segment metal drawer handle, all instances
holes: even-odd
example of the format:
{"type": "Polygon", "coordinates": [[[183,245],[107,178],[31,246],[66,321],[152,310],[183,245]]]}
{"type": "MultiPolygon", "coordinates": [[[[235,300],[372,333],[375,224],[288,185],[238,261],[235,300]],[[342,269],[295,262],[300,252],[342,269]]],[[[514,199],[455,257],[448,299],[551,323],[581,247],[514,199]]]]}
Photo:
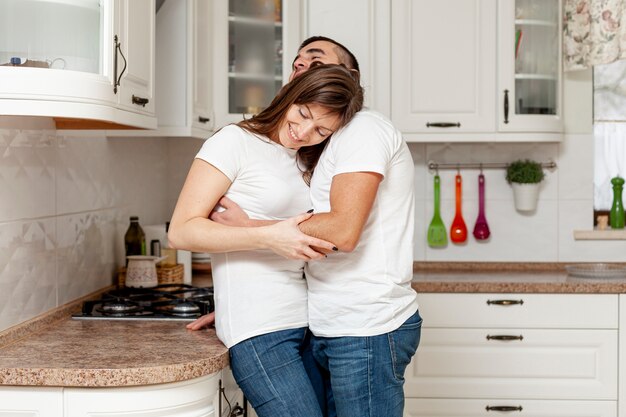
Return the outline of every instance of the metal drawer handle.
{"type": "Polygon", "coordinates": [[[486,411],[499,411],[501,412],[522,411],[522,406],[516,406],[518,407],[512,406],[486,406],[486,411]]]}
{"type": "Polygon", "coordinates": [[[504,123],[507,124],[509,123],[509,91],[510,90],[506,89],[504,91],[504,123]]]}
{"type": "Polygon", "coordinates": [[[149,101],[149,99],[148,98],[144,98],[137,96],[133,95],[132,98],[132,103],[137,105],[141,105],[143,108],[149,101]]]}
{"type": "Polygon", "coordinates": [[[501,300],[487,300],[487,304],[490,305],[500,305],[504,306],[515,305],[521,305],[525,303],[522,299],[518,300],[503,299],[501,300]]]}
{"type": "Polygon", "coordinates": [[[210,120],[211,119],[206,117],[200,116],[199,115],[198,120],[201,123],[208,123],[210,120]]]}
{"type": "Polygon", "coordinates": [[[461,126],[460,122],[455,123],[445,122],[434,122],[436,123],[427,122],[425,127],[435,127],[444,128],[457,127],[461,127],[461,126]]]}
{"type": "Polygon", "coordinates": [[[513,335],[487,335],[486,338],[488,340],[508,341],[515,340],[523,340],[523,336],[521,335],[517,336],[513,335]]]}

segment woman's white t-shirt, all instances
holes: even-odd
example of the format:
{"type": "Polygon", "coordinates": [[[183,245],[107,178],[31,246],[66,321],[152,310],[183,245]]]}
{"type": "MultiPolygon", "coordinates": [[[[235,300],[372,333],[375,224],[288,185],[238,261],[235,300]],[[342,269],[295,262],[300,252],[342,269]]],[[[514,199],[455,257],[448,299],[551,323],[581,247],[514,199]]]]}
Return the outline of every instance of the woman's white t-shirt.
{"type": "MultiPolygon", "coordinates": [[[[251,337],[275,331],[308,326],[307,302],[307,285],[303,275],[304,262],[286,259],[269,250],[259,250],[211,254],[212,270],[216,307],[216,329],[218,337],[228,348],[251,337]]],[[[196,157],[209,163],[226,175],[233,183],[225,195],[234,201],[253,219],[279,220],[303,213],[311,208],[309,189],[302,178],[296,159],[296,151],[284,147],[264,137],[256,136],[235,125],[228,125],[206,141],[196,157]]]]}

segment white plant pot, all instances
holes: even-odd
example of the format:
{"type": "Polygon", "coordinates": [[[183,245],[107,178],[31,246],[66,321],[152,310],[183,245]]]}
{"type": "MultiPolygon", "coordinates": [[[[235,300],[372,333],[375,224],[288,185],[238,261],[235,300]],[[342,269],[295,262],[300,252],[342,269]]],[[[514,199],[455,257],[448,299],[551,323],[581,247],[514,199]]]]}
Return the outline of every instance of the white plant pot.
{"type": "Polygon", "coordinates": [[[512,183],[514,198],[515,208],[519,211],[532,211],[536,210],[540,185],[539,183],[528,184],[512,183]]]}

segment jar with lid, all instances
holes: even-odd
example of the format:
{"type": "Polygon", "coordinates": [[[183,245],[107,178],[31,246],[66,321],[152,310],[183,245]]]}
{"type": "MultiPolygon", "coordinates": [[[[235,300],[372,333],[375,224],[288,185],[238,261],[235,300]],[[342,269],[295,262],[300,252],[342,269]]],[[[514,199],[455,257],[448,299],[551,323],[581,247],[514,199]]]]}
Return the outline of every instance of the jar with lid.
{"type": "Polygon", "coordinates": [[[125,234],[125,246],[126,256],[141,255],[146,255],[146,247],[145,234],[139,223],[138,216],[130,216],[130,224],[125,234]]]}

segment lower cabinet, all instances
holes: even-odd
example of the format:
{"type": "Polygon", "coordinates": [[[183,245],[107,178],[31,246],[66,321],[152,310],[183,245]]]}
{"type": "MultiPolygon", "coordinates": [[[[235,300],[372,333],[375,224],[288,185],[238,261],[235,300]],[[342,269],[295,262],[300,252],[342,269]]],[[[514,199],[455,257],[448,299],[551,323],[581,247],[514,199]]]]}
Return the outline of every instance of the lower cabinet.
{"type": "Polygon", "coordinates": [[[563,294],[434,294],[419,294],[420,312],[424,321],[419,349],[405,373],[406,416],[476,416],[485,414],[531,416],[617,416],[618,384],[618,337],[619,295],[563,294]]]}
{"type": "MultiPolygon", "coordinates": [[[[243,416],[244,399],[243,395],[233,378],[230,369],[226,368],[220,372],[186,381],[172,383],[130,387],[95,388],[0,386],[0,417],[92,417],[96,415],[110,417],[230,417],[243,416]]],[[[247,415],[253,417],[255,415],[250,408],[247,415]]]]}
{"type": "Polygon", "coordinates": [[[212,393],[218,392],[219,379],[219,373],[191,380],[175,383],[133,387],[107,388],[63,388],[64,417],[85,417],[104,414],[108,417],[128,416],[137,417],[141,416],[160,417],[185,417],[189,416],[200,417],[216,417],[212,393]]]}
{"type": "Polygon", "coordinates": [[[432,416],[443,417],[478,417],[509,416],[532,417],[609,417],[616,416],[617,406],[615,401],[553,401],[519,400],[445,399],[415,399],[411,398],[406,401],[404,417],[432,416]]]}
{"type": "Polygon", "coordinates": [[[57,387],[42,387],[36,388],[11,386],[9,387],[0,387],[0,417],[63,417],[63,399],[62,394],[63,388],[57,387]]]}

